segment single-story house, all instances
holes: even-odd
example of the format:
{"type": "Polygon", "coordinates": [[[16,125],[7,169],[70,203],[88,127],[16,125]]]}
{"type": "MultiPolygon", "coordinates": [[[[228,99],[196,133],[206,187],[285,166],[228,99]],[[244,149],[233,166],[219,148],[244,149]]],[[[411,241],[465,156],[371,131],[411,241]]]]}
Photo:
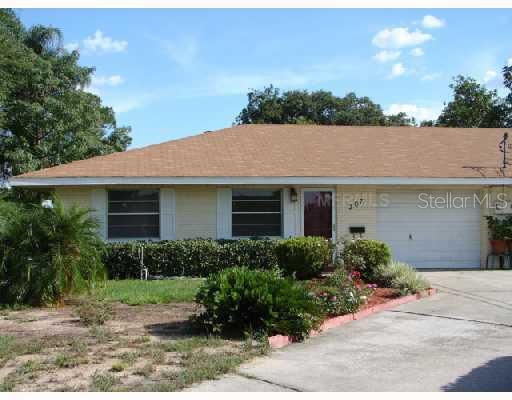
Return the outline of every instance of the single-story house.
{"type": "Polygon", "coordinates": [[[52,188],[66,204],[76,203],[89,208],[100,224],[100,235],[106,240],[207,238],[282,237],[320,235],[337,240],[354,237],[375,238],[386,242],[391,246],[395,258],[422,268],[478,268],[484,265],[488,250],[488,232],[485,216],[508,210],[494,208],[500,193],[509,193],[505,185],[512,184],[512,176],[506,168],[502,170],[503,156],[498,147],[504,133],[503,129],[484,129],[286,125],[257,124],[236,126],[150,146],[74,162],[17,176],[10,181],[13,186],[37,188],[52,188]]]}

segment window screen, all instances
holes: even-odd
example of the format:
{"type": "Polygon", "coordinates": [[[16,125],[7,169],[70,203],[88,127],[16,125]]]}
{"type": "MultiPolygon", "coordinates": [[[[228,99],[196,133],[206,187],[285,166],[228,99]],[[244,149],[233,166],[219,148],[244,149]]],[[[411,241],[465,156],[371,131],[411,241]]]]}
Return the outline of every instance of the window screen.
{"type": "Polygon", "coordinates": [[[116,190],[114,191],[109,191],[108,202],[108,238],[135,238],[139,239],[160,238],[160,221],[159,190],[116,190]]]}
{"type": "Polygon", "coordinates": [[[234,189],[232,193],[232,235],[236,237],[277,236],[282,236],[281,196],[281,190],[241,189],[234,189]]]}

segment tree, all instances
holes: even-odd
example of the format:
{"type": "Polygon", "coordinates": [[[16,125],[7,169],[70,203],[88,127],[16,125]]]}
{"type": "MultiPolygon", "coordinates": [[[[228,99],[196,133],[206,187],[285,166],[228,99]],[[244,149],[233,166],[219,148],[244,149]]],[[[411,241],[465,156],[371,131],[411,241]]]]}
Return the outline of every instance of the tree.
{"type": "Polygon", "coordinates": [[[0,201],[0,304],[22,304],[41,305],[61,302],[64,297],[91,288],[96,283],[102,281],[107,277],[102,261],[103,242],[96,233],[97,223],[89,215],[89,211],[75,206],[67,208],[56,198],[52,209],[39,206],[0,201]]]}
{"type": "Polygon", "coordinates": [[[307,123],[325,125],[412,125],[416,122],[404,113],[389,116],[385,115],[380,105],[375,103],[368,97],[359,97],[354,93],[349,93],[342,97],[337,97],[330,92],[321,90],[310,92],[306,90],[292,90],[282,92],[271,85],[261,90],[251,90],[248,94],[248,104],[240,113],[236,120],[238,124],[268,123],[273,124],[302,124],[307,123]]]}
{"type": "Polygon", "coordinates": [[[79,54],[76,50],[70,53],[62,48],[62,33],[56,28],[37,25],[28,29],[23,26],[12,10],[2,9],[0,13],[0,103],[0,166],[7,160],[13,167],[13,173],[17,174],[78,160],[119,151],[124,151],[131,142],[129,127],[118,127],[113,110],[109,107],[103,106],[99,97],[84,90],[90,83],[94,68],[79,66],[79,54]]]}
{"type": "Polygon", "coordinates": [[[478,83],[475,79],[458,75],[450,86],[453,91],[453,99],[446,105],[436,123],[441,126],[455,127],[494,128],[506,127],[509,113],[508,108],[504,100],[499,97],[496,90],[490,90],[478,83]]]}

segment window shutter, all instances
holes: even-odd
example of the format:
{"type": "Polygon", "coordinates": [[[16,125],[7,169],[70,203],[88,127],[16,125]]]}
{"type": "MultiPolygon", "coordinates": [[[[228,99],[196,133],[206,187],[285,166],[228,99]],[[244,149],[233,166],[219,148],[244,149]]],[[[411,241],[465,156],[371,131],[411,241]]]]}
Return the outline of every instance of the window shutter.
{"type": "Polygon", "coordinates": [[[232,192],[231,188],[217,188],[217,239],[232,239],[232,192]]]}
{"type": "Polygon", "coordinates": [[[291,202],[290,195],[290,189],[284,189],[283,192],[283,237],[287,238],[290,237],[294,237],[299,235],[299,231],[298,227],[300,214],[298,210],[299,208],[299,201],[291,202]]]}
{"type": "Polygon", "coordinates": [[[161,240],[173,240],[176,238],[175,223],[175,193],[174,189],[170,188],[161,188],[160,191],[160,228],[161,232],[160,236],[161,240]]]}
{"type": "Polygon", "coordinates": [[[107,239],[107,193],[105,189],[93,189],[91,192],[91,209],[92,207],[91,216],[99,223],[98,232],[100,237],[105,240],[107,239]]]}

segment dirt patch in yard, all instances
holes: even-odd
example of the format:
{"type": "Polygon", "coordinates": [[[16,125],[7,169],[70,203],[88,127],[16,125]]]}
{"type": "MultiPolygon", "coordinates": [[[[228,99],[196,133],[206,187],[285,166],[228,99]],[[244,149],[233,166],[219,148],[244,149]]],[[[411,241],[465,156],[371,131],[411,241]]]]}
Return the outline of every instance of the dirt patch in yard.
{"type": "Polygon", "coordinates": [[[265,352],[260,344],[211,338],[194,333],[189,322],[189,317],[197,312],[197,306],[192,303],[180,303],[131,306],[119,303],[112,303],[113,317],[102,326],[84,327],[70,305],[58,308],[42,308],[5,312],[0,317],[0,391],[48,391],[179,390],[199,380],[208,379],[230,371],[246,359],[265,352]]]}

